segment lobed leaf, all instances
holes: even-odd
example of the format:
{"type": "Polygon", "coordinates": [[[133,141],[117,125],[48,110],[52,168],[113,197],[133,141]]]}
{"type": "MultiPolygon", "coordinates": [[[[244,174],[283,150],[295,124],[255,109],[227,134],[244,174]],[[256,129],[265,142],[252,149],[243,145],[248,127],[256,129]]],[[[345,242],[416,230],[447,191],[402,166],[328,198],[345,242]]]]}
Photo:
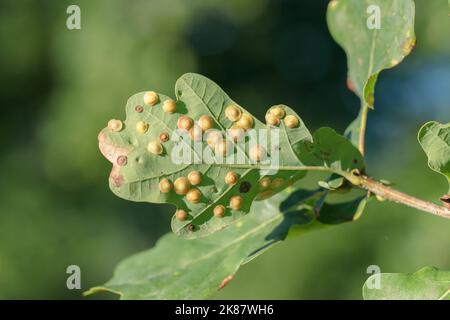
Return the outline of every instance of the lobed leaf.
{"type": "Polygon", "coordinates": [[[201,299],[209,297],[227,284],[242,265],[247,263],[290,235],[298,235],[313,230],[355,219],[360,215],[366,202],[365,198],[359,198],[343,203],[334,204],[320,201],[328,192],[322,189],[316,190],[300,190],[290,194],[285,191],[265,201],[253,202],[251,213],[222,232],[194,241],[187,241],[178,238],[173,234],[167,234],[158,241],[154,248],[137,254],[126,259],[117,266],[113,278],[103,286],[92,288],[86,294],[90,294],[106,291],[118,294],[123,299],[201,299]]]}
{"type": "MultiPolygon", "coordinates": [[[[99,146],[102,153],[113,165],[110,177],[110,188],[118,196],[128,200],[156,203],[171,203],[188,214],[182,220],[175,214],[172,220],[172,230],[179,236],[186,238],[198,238],[211,234],[228,226],[248,213],[253,200],[266,198],[281,191],[305,175],[307,166],[318,166],[336,170],[347,171],[364,168],[364,161],[359,152],[344,138],[331,129],[325,128],[320,129],[312,136],[298,115],[289,107],[283,105],[273,106],[283,113],[276,124],[267,125],[252,116],[242,107],[235,102],[215,83],[201,75],[191,73],[183,75],[176,83],[175,92],[177,97],[175,112],[169,113],[164,110],[164,104],[171,100],[168,96],[157,94],[157,100],[152,106],[144,105],[145,92],[135,94],[128,100],[126,108],[126,118],[120,130],[110,126],[102,130],[99,135],[99,146]],[[233,106],[252,119],[251,128],[244,128],[250,133],[252,129],[264,129],[268,138],[268,144],[265,150],[265,158],[253,159],[251,145],[229,141],[231,152],[224,157],[208,145],[207,138],[196,142],[191,140],[187,130],[183,136],[177,129],[180,117],[188,117],[198,123],[201,116],[208,116],[213,122],[213,129],[220,131],[234,127],[241,122],[231,121],[225,111],[229,106],[233,106]],[[166,178],[171,186],[179,177],[187,177],[194,171],[201,173],[201,182],[189,188],[199,190],[199,201],[192,201],[184,194],[180,194],[172,190],[160,190],[160,182],[166,178]],[[159,144],[163,151],[160,155],[148,151],[149,143],[159,144]],[[234,184],[226,183],[225,178],[231,171],[239,177],[234,184]],[[223,217],[214,216],[214,209],[222,205],[226,209],[223,217]],[[242,201],[238,207],[232,206],[230,202],[238,195],[242,201]],[[191,155],[187,158],[177,156],[185,151],[191,155]],[[270,181],[268,185],[260,186],[263,179],[270,181]],[[165,141],[160,139],[161,134],[171,139],[165,141]],[[294,121],[294,125],[288,122],[288,118],[294,121]],[[235,163],[239,156],[242,161],[235,163]]],[[[203,138],[208,137],[209,131],[204,132],[200,130],[203,138]]],[[[246,141],[252,137],[245,137],[246,141]]]]}
{"type": "Polygon", "coordinates": [[[415,44],[414,20],[415,8],[413,0],[331,0],[328,6],[327,15],[327,21],[330,32],[334,39],[346,52],[348,68],[347,87],[361,99],[361,110],[358,116],[348,127],[345,132],[345,136],[356,146],[358,145],[362,118],[362,110],[367,107],[374,108],[374,94],[375,86],[379,73],[384,69],[392,68],[400,63],[411,51],[415,44]],[[375,16],[379,7],[380,21],[380,29],[367,27],[375,16]]]}
{"type": "Polygon", "coordinates": [[[450,300],[450,271],[441,271],[434,267],[425,267],[412,274],[391,273],[374,274],[367,280],[363,287],[363,296],[365,300],[450,300]],[[379,277],[380,289],[374,288],[373,284],[376,280],[375,277],[379,277]]]}

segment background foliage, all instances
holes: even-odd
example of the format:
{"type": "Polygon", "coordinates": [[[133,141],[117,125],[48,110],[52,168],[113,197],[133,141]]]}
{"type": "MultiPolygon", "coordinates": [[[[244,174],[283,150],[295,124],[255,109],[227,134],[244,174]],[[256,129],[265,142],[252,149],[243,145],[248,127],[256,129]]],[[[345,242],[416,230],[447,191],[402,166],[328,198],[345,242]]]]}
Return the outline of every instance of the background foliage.
{"type": "MultiPolygon", "coordinates": [[[[121,118],[126,100],[132,93],[148,89],[172,95],[174,81],[185,72],[199,72],[214,80],[252,113],[262,119],[268,106],[279,103],[290,105],[314,131],[320,126],[331,126],[341,131],[358,114],[359,100],[345,87],[346,73],[345,55],[328,33],[325,16],[327,1],[264,0],[200,1],[78,1],[82,12],[82,30],[69,32],[65,27],[67,1],[1,1],[0,5],[0,82],[2,151],[0,158],[3,175],[0,184],[0,298],[81,298],[81,291],[67,291],[65,284],[67,264],[76,264],[81,266],[83,289],[106,282],[118,261],[131,254],[147,248],[169,230],[172,206],[130,203],[114,196],[107,186],[108,164],[98,151],[96,135],[110,117],[121,118]]],[[[366,212],[358,222],[308,234],[284,243],[246,265],[215,298],[361,298],[361,286],[367,278],[366,267],[377,263],[383,272],[413,272],[428,264],[447,271],[450,266],[448,224],[441,219],[390,203],[369,203],[366,212]]],[[[369,114],[367,160],[370,173],[396,182],[398,188],[434,201],[447,187],[445,179],[428,169],[426,158],[416,140],[416,134],[421,124],[430,119],[449,122],[450,70],[448,63],[450,56],[448,5],[446,1],[416,0],[416,49],[399,67],[384,72],[378,80],[376,96],[377,110],[369,114]]]]}

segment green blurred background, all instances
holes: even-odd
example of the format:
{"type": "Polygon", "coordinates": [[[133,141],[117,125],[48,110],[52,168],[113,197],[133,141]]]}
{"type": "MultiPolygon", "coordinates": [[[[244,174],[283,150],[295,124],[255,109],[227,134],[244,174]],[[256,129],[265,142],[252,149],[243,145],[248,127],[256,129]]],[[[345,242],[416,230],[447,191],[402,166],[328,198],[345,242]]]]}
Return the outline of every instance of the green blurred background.
{"type": "MultiPolygon", "coordinates": [[[[185,72],[199,72],[216,81],[236,100],[261,119],[269,106],[280,102],[292,106],[313,131],[321,126],[332,126],[341,132],[358,113],[358,99],[345,88],[346,56],[329,35],[325,19],[327,0],[222,0],[50,1],[0,0],[0,83],[2,148],[0,162],[3,174],[0,181],[0,299],[38,298],[81,299],[81,291],[66,289],[66,267],[72,263],[81,266],[83,290],[105,282],[112,274],[114,266],[128,255],[151,247],[160,236],[169,231],[169,223],[173,210],[171,206],[132,203],[115,197],[108,188],[110,166],[97,149],[97,134],[110,118],[123,119],[126,100],[131,94],[149,89],[172,95],[176,79],[185,72]],[[77,3],[81,9],[81,30],[68,31],[66,7],[77,3]]],[[[242,268],[233,281],[213,298],[258,299],[360,299],[362,284],[368,276],[366,270],[369,265],[379,265],[383,272],[412,272],[428,264],[450,270],[450,222],[394,204],[371,202],[365,214],[359,221],[305,235],[283,243],[242,268]]],[[[393,181],[400,189],[433,201],[447,190],[445,179],[427,169],[426,158],[415,139],[421,124],[429,120],[450,121],[450,20],[447,0],[417,0],[416,20],[417,47],[398,68],[383,72],[377,85],[376,111],[369,114],[368,137],[368,167],[371,175],[393,181]]]]}

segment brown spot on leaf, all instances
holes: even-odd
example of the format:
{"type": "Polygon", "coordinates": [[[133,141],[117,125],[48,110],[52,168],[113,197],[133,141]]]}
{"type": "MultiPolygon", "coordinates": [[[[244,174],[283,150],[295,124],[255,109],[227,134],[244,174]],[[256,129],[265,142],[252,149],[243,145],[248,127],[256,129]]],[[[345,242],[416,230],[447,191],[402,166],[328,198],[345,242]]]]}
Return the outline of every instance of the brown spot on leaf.
{"type": "Polygon", "coordinates": [[[233,278],[233,276],[231,275],[227,275],[229,276],[225,277],[219,286],[219,290],[224,288],[233,278]]]}
{"type": "Polygon", "coordinates": [[[135,107],[135,111],[139,113],[142,113],[143,109],[144,108],[140,105],[138,105],[135,107]]]}
{"type": "Polygon", "coordinates": [[[104,157],[113,164],[113,166],[110,175],[110,180],[116,187],[120,187],[124,182],[124,177],[120,174],[120,170],[121,166],[119,163],[125,160],[119,160],[119,158],[123,159],[127,159],[127,155],[129,152],[127,148],[115,145],[108,137],[104,130],[99,133],[98,137],[99,143],[99,148],[104,157]]]}
{"type": "Polygon", "coordinates": [[[163,133],[160,133],[159,137],[161,142],[167,142],[169,139],[169,134],[165,132],[161,132],[163,133]]]}
{"type": "Polygon", "coordinates": [[[187,225],[187,229],[192,232],[193,231],[195,230],[195,226],[191,223],[187,225]]]}
{"type": "Polygon", "coordinates": [[[119,174],[114,173],[113,170],[110,175],[110,178],[115,186],[118,187],[119,187],[123,184],[124,180],[123,176],[119,174]]]}
{"type": "Polygon", "coordinates": [[[121,155],[119,156],[118,157],[116,161],[119,166],[125,166],[127,163],[127,156],[121,155]]]}
{"type": "Polygon", "coordinates": [[[247,181],[243,181],[240,185],[239,190],[240,193],[246,193],[250,191],[251,187],[251,183],[247,181]]]}

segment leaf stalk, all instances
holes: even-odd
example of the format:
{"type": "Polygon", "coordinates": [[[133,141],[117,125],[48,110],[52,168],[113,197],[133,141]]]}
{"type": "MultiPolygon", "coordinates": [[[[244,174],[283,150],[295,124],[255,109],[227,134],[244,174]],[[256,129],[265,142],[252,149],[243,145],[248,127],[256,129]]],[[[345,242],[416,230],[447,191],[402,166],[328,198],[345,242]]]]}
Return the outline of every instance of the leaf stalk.
{"type": "Polygon", "coordinates": [[[362,155],[366,154],[365,153],[365,137],[366,127],[369,109],[368,104],[364,103],[361,109],[361,118],[359,130],[359,139],[358,148],[362,155]]]}

